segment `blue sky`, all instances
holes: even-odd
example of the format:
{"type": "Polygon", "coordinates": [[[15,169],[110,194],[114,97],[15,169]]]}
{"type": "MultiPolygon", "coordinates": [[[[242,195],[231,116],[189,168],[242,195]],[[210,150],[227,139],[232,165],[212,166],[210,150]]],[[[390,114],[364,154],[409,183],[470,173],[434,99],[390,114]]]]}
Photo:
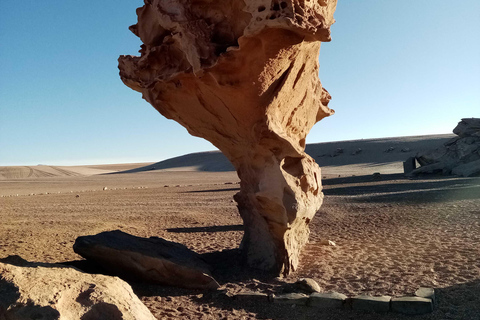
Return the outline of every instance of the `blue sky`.
{"type": "MultiPolygon", "coordinates": [[[[123,0],[89,1],[26,1],[0,0],[0,165],[32,165],[41,164],[62,165],[157,161],[186,153],[215,149],[211,144],[199,138],[191,137],[184,128],[159,114],[135,92],[123,85],[118,75],[117,59],[120,54],[137,54],[141,43],[127,28],[136,22],[135,8],[143,5],[142,1],[123,0]]],[[[368,138],[449,133],[462,117],[480,117],[480,0],[448,1],[444,0],[400,1],[372,0],[340,0],[335,15],[337,22],[332,28],[333,42],[323,44],[320,54],[320,77],[323,85],[333,97],[330,107],[336,110],[336,114],[319,122],[307,138],[308,143],[368,138]]]]}

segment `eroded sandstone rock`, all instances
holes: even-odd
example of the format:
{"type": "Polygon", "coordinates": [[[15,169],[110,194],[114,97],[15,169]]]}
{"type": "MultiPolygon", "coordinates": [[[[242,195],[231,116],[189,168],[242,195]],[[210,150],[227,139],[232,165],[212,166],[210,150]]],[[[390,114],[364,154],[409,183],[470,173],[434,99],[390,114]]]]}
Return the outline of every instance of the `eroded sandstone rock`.
{"type": "Polygon", "coordinates": [[[74,268],[51,264],[30,263],[18,257],[9,257],[0,262],[0,319],[30,320],[35,319],[82,319],[86,320],[101,319],[148,320],[156,319],[147,308],[134,293],[131,287],[120,278],[101,275],[94,275],[81,272],[74,268]]]}
{"type": "Polygon", "coordinates": [[[211,275],[208,265],[201,259],[199,255],[181,244],[155,237],[147,238],[136,237],[118,230],[93,235],[78,237],[73,247],[75,252],[87,259],[94,261],[114,274],[127,279],[194,289],[215,289],[220,286],[211,275]]]}
{"type": "Polygon", "coordinates": [[[287,274],[297,267],[300,250],[308,240],[309,231],[308,224],[322,204],[323,198],[320,169],[313,159],[304,152],[306,135],[316,122],[334,113],[327,106],[331,97],[318,80],[318,57],[320,42],[330,41],[330,27],[334,22],[333,16],[337,0],[287,0],[173,1],[146,0],[144,6],[137,9],[138,23],[129,29],[142,39],[141,57],[123,56],[119,58],[120,77],[126,85],[137,91],[163,115],[180,123],[193,135],[205,138],[221,150],[234,165],[241,180],[241,190],[235,197],[245,225],[245,234],[241,245],[251,266],[287,274]]]}

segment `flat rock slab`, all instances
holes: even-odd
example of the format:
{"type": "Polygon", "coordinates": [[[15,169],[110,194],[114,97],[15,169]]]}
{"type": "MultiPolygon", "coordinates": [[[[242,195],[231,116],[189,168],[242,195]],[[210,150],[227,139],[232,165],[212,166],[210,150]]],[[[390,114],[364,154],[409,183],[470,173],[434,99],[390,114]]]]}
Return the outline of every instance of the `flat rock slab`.
{"type": "Polygon", "coordinates": [[[273,297],[273,303],[281,304],[302,305],[306,305],[309,298],[309,296],[301,293],[287,293],[289,294],[284,294],[276,296],[273,297]]]}
{"type": "Polygon", "coordinates": [[[415,292],[415,296],[432,300],[432,302],[434,305],[435,307],[436,301],[435,292],[433,288],[421,287],[415,292]]]}
{"type": "Polygon", "coordinates": [[[55,320],[60,319],[113,319],[136,320],[140,319],[155,320],[155,318],[148,309],[134,293],[128,283],[116,277],[84,273],[74,268],[60,265],[40,263],[31,263],[18,257],[12,258],[11,257],[0,260],[0,319],[30,320],[35,319],[55,320]]]}
{"type": "Polygon", "coordinates": [[[314,293],[310,295],[309,299],[307,304],[312,307],[330,309],[343,308],[346,301],[348,297],[346,295],[335,292],[330,293],[314,293]]]}
{"type": "Polygon", "coordinates": [[[86,259],[94,261],[111,272],[123,278],[186,288],[201,289],[215,289],[220,286],[211,275],[208,265],[201,259],[199,255],[181,244],[156,237],[146,238],[138,237],[116,230],[89,236],[84,236],[77,238],[73,247],[74,251],[86,259]]]}
{"type": "Polygon", "coordinates": [[[395,312],[410,315],[420,315],[430,313],[433,311],[433,303],[431,299],[424,298],[420,297],[401,297],[397,298],[393,298],[391,301],[391,307],[393,312],[395,312]]]}
{"type": "Polygon", "coordinates": [[[357,310],[371,311],[380,313],[385,312],[389,312],[390,308],[390,302],[392,298],[390,296],[386,296],[376,297],[364,295],[360,295],[352,298],[351,303],[352,301],[352,309],[357,310]]]}

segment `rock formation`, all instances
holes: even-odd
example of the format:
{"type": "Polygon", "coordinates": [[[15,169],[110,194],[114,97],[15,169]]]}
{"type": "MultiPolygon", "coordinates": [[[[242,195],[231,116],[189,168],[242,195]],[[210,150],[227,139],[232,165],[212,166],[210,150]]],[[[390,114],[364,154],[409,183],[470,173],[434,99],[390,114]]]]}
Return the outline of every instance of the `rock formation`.
{"type": "Polygon", "coordinates": [[[114,274],[127,279],[139,280],[173,286],[196,289],[215,289],[220,286],[210,274],[209,267],[197,254],[181,244],[155,237],[147,238],[140,238],[117,230],[90,236],[83,236],[76,239],[74,246],[74,251],[89,260],[94,261],[114,274]]]}
{"type": "Polygon", "coordinates": [[[83,273],[74,268],[51,264],[30,263],[18,257],[12,256],[0,261],[0,319],[30,320],[35,319],[79,319],[90,320],[99,319],[154,320],[155,318],[147,308],[134,293],[131,287],[124,281],[116,277],[83,273]]]}
{"type": "Polygon", "coordinates": [[[460,121],[453,131],[457,136],[444,144],[444,145],[434,150],[424,153],[420,153],[415,156],[416,160],[421,166],[408,174],[413,175],[424,173],[441,173],[445,175],[450,175],[450,174],[467,177],[480,175],[480,118],[465,118],[460,121]]]}
{"type": "Polygon", "coordinates": [[[126,85],[137,91],[163,115],[180,123],[193,135],[205,138],[221,150],[235,167],[241,181],[241,191],[234,196],[245,225],[245,233],[241,246],[250,266],[286,274],[297,268],[300,250],[308,240],[309,230],[308,225],[323,201],[320,169],[313,159],[304,152],[306,135],[316,122],[334,113],[327,106],[331,97],[318,80],[320,42],[330,41],[330,27],[334,22],[333,16],[337,0],[280,0],[180,1],[145,0],[145,5],[137,10],[138,23],[129,29],[142,40],[141,57],[121,56],[119,60],[120,77],[126,85]]]}

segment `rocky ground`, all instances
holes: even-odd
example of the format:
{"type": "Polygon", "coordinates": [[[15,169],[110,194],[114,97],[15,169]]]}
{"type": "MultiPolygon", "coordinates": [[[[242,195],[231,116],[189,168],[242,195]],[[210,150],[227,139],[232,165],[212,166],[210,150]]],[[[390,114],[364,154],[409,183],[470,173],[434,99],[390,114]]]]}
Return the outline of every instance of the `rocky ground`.
{"type": "MultiPolygon", "coordinates": [[[[306,307],[292,307],[236,301],[228,296],[247,290],[278,294],[284,282],[292,282],[301,277],[315,278],[324,291],[336,291],[349,295],[364,294],[400,296],[413,293],[420,285],[437,288],[439,308],[424,319],[474,319],[480,315],[480,179],[474,178],[425,177],[408,180],[399,174],[328,177],[324,181],[325,203],[311,224],[311,239],[302,256],[300,269],[286,279],[272,279],[265,275],[242,269],[237,249],[242,236],[242,223],[232,198],[238,189],[236,173],[176,172],[151,171],[138,173],[76,177],[42,178],[4,181],[1,188],[0,209],[0,258],[15,254],[34,262],[66,262],[82,259],[71,250],[76,237],[117,229],[142,237],[157,236],[182,243],[201,254],[215,266],[214,274],[221,285],[220,291],[208,292],[131,283],[136,293],[157,318],[212,319],[264,319],[313,319],[321,315],[326,319],[377,319],[379,315],[355,313],[351,311],[320,311],[306,307]],[[324,246],[319,243],[325,239],[334,241],[338,246],[324,246]],[[13,196],[7,196],[8,189],[13,196]]],[[[385,319],[403,319],[401,315],[386,315],[385,319]]]]}

